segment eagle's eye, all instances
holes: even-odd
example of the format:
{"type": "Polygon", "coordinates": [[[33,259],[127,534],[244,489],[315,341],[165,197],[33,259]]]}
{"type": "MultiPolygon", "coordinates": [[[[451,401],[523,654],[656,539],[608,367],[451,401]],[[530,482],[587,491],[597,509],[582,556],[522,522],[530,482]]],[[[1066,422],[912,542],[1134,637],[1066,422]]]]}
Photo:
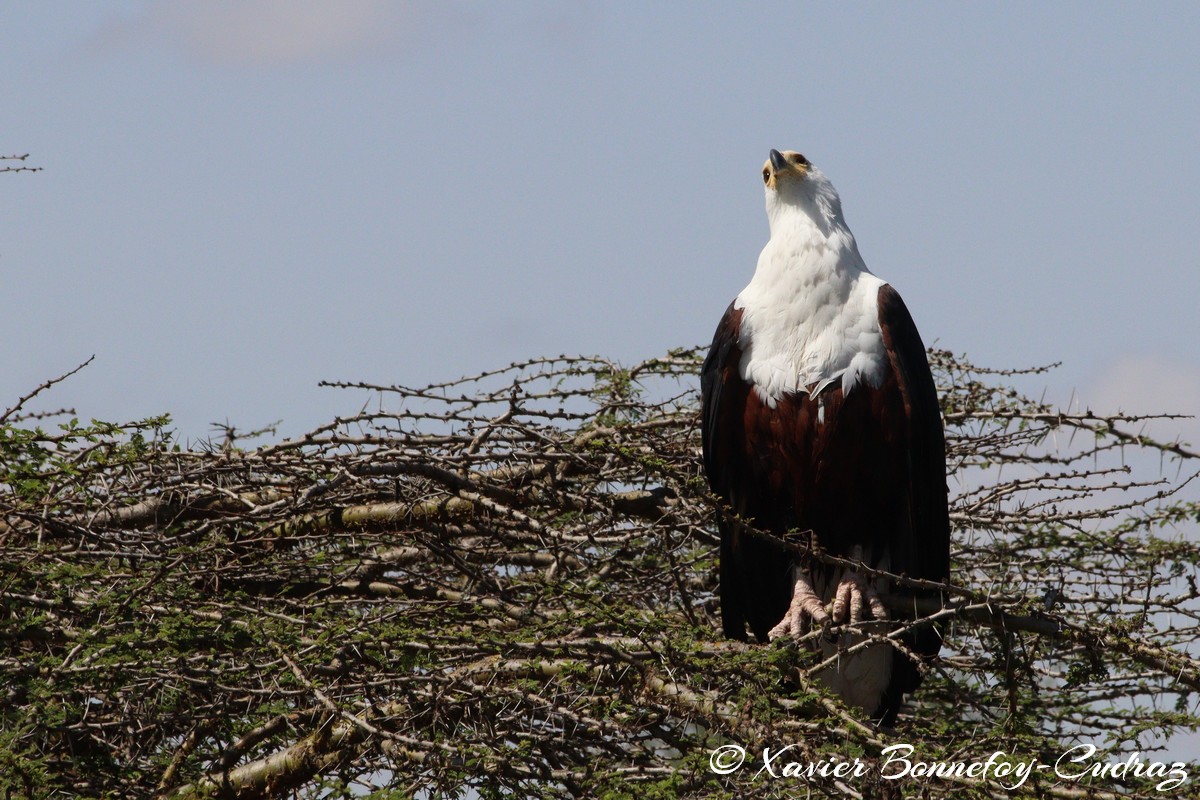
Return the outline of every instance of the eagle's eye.
{"type": "Polygon", "coordinates": [[[769,168],[764,167],[762,172],[764,183],[769,183],[770,176],[770,172],[769,168]]]}
{"type": "Polygon", "coordinates": [[[804,166],[809,164],[809,162],[803,155],[798,153],[793,153],[791,159],[795,164],[799,165],[804,166]]]}

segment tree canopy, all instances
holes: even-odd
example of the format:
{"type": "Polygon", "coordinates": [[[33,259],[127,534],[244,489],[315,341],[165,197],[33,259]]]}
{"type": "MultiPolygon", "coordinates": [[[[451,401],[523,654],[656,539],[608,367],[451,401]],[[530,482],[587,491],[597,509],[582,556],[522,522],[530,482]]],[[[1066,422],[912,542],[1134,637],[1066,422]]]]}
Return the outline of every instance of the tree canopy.
{"type": "Polygon", "coordinates": [[[551,357],[424,388],[336,383],[359,410],[295,438],[251,446],[235,435],[198,447],[177,442],[166,417],[124,423],[82,422],[72,412],[30,413],[31,398],[52,396],[55,380],[38,387],[0,417],[0,785],[6,797],[773,797],[777,796],[1102,797],[1200,796],[1196,763],[1179,758],[1177,742],[1200,724],[1200,616],[1198,506],[1178,493],[1200,468],[1200,452],[1144,435],[1145,416],[1068,413],[1018,393],[1013,372],[984,370],[946,352],[931,351],[947,432],[954,550],[945,603],[899,611],[909,625],[940,625],[947,643],[891,730],[876,729],[816,684],[817,656],[789,642],[767,646],[723,641],[718,630],[716,503],[700,470],[696,379],[702,352],[687,349],[627,367],[599,358],[551,357]],[[904,764],[984,762],[997,753],[985,773],[896,776],[904,764]],[[1010,766],[1029,761],[1051,766],[1020,780],[1010,766]],[[1160,457],[1162,468],[1138,475],[1147,454],[1160,457]]]}

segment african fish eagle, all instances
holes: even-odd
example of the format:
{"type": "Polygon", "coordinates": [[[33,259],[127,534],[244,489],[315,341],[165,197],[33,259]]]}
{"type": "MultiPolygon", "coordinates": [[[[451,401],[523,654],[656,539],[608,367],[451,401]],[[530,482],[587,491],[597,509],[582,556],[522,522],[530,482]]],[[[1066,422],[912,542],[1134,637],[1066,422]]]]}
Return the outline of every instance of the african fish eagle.
{"type": "MultiPolygon", "coordinates": [[[[798,639],[811,627],[889,618],[879,595],[922,595],[886,580],[799,554],[747,531],[747,525],[781,536],[810,535],[821,551],[876,570],[942,582],[949,574],[949,528],[944,437],[935,386],[920,336],[898,292],[868,270],[843,216],[840,197],[827,177],[798,152],[772,150],[762,170],[770,235],[752,278],[721,318],[702,370],[702,428],[704,465],[712,489],[745,524],[721,516],[720,597],[724,635],[745,641],[747,624],[759,642],[787,636],[798,639]]],[[[892,725],[903,696],[921,682],[917,665],[898,648],[879,641],[838,658],[820,677],[849,704],[863,709],[881,724],[892,725]]],[[[904,650],[921,657],[935,656],[941,645],[940,633],[928,625],[899,637],[904,650]]],[[[861,633],[821,639],[826,657],[864,639],[861,633]]]]}

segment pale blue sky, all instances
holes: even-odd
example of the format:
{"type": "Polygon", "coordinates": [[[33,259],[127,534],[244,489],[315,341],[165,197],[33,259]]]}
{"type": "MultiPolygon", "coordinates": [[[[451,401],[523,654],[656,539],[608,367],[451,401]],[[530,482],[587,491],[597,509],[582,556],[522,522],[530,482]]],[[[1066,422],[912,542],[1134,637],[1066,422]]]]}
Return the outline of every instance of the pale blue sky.
{"type": "Polygon", "coordinates": [[[323,378],[420,385],[536,355],[594,352],[628,362],[708,340],[725,305],[748,280],[767,233],[758,171],[770,147],[800,149],[834,180],[868,265],[902,292],[925,338],[995,367],[1065,361],[1046,382],[1052,398],[1142,409],[1200,413],[1200,269],[1200,4],[787,4],[768,5],[632,3],[554,4],[328,2],[47,2],[2,4],[3,153],[28,153],[44,172],[0,176],[0,268],[4,288],[0,406],[95,353],[95,363],[47,398],[44,406],[73,405],[82,416],[117,420],[170,411],[187,437],[205,436],[213,420],[250,428],[283,418],[282,434],[295,434],[356,408],[362,397],[315,386],[323,378]]]}

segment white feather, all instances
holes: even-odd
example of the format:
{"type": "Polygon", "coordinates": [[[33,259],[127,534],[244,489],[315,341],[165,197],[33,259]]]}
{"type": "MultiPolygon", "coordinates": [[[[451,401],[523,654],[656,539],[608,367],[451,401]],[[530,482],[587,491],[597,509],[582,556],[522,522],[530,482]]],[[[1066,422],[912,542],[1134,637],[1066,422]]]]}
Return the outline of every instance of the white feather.
{"type": "Polygon", "coordinates": [[[760,255],[753,278],[733,303],[742,313],[739,344],[743,350],[738,372],[772,408],[783,394],[807,391],[815,394],[838,379],[847,394],[860,381],[876,387],[883,379],[888,364],[877,312],[878,289],[886,283],[868,271],[842,215],[840,200],[830,181],[815,167],[809,167],[803,177],[766,187],[771,237],[760,255]]]}

